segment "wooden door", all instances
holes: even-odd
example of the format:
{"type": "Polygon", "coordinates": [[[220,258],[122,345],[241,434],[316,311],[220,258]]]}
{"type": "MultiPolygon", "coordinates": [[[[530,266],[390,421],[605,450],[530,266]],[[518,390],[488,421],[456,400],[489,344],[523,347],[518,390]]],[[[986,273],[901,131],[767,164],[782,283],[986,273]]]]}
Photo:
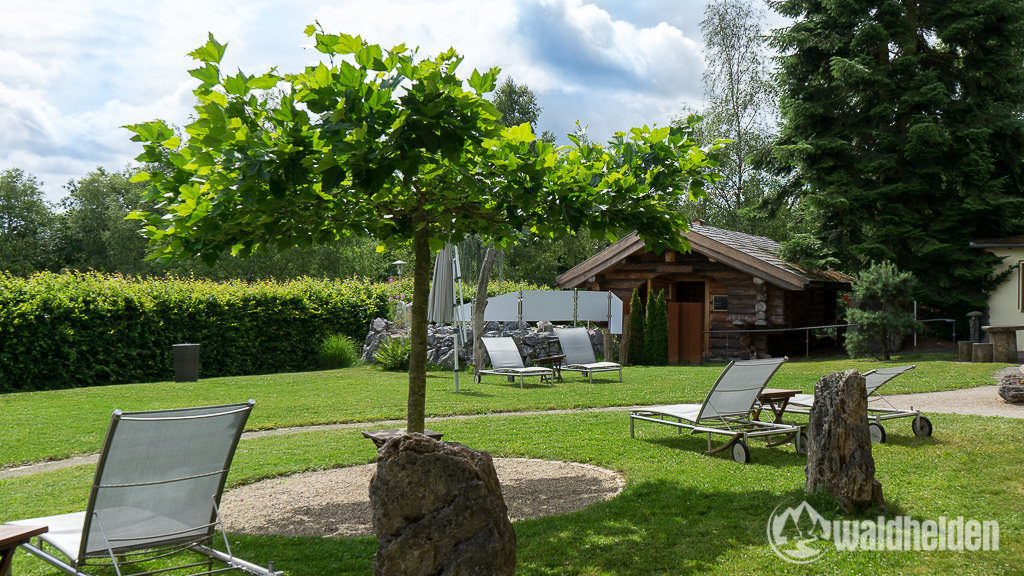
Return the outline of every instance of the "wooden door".
{"type": "Polygon", "coordinates": [[[704,306],[702,302],[668,302],[667,306],[668,328],[669,363],[674,365],[684,363],[693,365],[701,363],[703,352],[704,306]]]}

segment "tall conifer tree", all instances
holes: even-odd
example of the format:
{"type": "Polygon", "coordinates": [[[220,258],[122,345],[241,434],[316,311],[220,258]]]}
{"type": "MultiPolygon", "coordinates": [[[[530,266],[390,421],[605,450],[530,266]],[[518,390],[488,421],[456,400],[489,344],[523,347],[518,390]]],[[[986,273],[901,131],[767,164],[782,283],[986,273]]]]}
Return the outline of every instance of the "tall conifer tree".
{"type": "Polygon", "coordinates": [[[920,298],[955,315],[984,304],[984,291],[990,287],[996,259],[968,247],[972,239],[1019,233],[1024,212],[1024,0],[840,0],[782,0],[772,6],[795,23],[775,36],[774,44],[784,55],[780,61],[782,129],[777,152],[796,192],[817,211],[821,224],[815,235],[853,271],[871,261],[889,260],[921,279],[920,298]]]}
{"type": "Polygon", "coordinates": [[[668,327],[666,302],[663,291],[659,290],[653,294],[649,294],[646,315],[646,333],[644,343],[644,362],[648,365],[656,366],[668,364],[668,327]]]}

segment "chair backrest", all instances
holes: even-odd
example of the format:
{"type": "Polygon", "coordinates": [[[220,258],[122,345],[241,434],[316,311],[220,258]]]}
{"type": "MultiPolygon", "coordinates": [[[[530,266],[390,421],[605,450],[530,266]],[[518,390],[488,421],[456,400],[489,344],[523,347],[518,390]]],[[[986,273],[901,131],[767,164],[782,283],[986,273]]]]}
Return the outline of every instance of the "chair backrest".
{"type": "Polygon", "coordinates": [[[916,365],[906,365],[908,366],[891,367],[872,370],[864,373],[866,384],[866,391],[868,396],[872,395],[876,390],[896,377],[912,370],[916,368],[916,365]]]}
{"type": "Polygon", "coordinates": [[[558,338],[562,352],[565,356],[565,364],[590,364],[596,362],[596,358],[587,329],[583,328],[567,328],[563,329],[556,329],[555,332],[558,338]]]}
{"type": "Polygon", "coordinates": [[[211,536],[215,528],[216,513],[234,452],[254,402],[242,404],[142,412],[114,412],[98,463],[86,513],[79,558],[108,554],[108,548],[114,552],[144,549],[202,540],[211,536]]]}
{"type": "Polygon", "coordinates": [[[501,337],[497,338],[481,338],[487,351],[492,367],[496,369],[519,368],[524,368],[522,357],[517,346],[511,337],[501,337]]]}
{"type": "Polygon", "coordinates": [[[744,416],[750,413],[758,396],[770,379],[787,358],[773,358],[769,359],[731,362],[722,373],[706,397],[697,420],[744,416]]]}

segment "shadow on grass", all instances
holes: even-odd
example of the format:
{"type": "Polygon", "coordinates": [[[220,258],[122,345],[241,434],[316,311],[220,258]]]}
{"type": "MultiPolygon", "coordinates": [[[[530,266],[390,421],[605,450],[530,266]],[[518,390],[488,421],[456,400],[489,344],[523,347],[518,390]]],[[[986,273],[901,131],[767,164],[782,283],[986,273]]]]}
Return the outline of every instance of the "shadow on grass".
{"type": "MultiPolygon", "coordinates": [[[[802,466],[806,465],[806,457],[796,453],[792,443],[785,444],[770,448],[765,446],[765,441],[752,440],[748,445],[750,452],[750,465],[766,465],[776,467],[783,467],[802,466]]],[[[725,450],[716,454],[703,456],[703,452],[707,450],[706,435],[683,434],[671,437],[657,437],[645,438],[639,435],[635,440],[686,451],[695,452],[706,458],[718,458],[731,460],[731,450],[725,450]]],[[[727,437],[722,436],[713,438],[712,447],[719,447],[727,437]]],[[[743,466],[737,462],[736,466],[743,466]]]]}
{"type": "Polygon", "coordinates": [[[505,387],[509,388],[536,389],[548,389],[557,387],[557,381],[554,386],[552,384],[545,382],[540,382],[535,379],[531,381],[529,380],[525,381],[521,387],[519,380],[511,381],[501,381],[492,378],[491,380],[485,380],[481,382],[481,384],[505,387]]]}
{"type": "Polygon", "coordinates": [[[451,391],[451,393],[460,396],[477,397],[484,398],[493,397],[494,395],[483,392],[476,390],[468,390],[462,387],[459,392],[451,391]]]}
{"type": "Polygon", "coordinates": [[[798,502],[803,499],[802,489],[781,494],[758,490],[736,492],[699,490],[663,480],[635,484],[615,499],[597,504],[577,513],[517,523],[518,553],[517,574],[537,575],[558,574],[687,574],[700,573],[715,567],[730,550],[765,546],[765,532],[769,515],[781,503],[798,502]]]}
{"type": "MultiPolygon", "coordinates": [[[[681,486],[665,479],[633,485],[619,496],[574,513],[514,523],[517,537],[517,575],[666,573],[675,575],[700,573],[713,568],[730,550],[765,546],[766,523],[771,512],[779,505],[794,505],[805,498],[801,489],[781,494],[762,490],[726,491],[714,492],[681,486]]],[[[371,537],[343,539],[236,535],[231,536],[233,549],[241,556],[264,565],[272,560],[277,570],[286,570],[290,576],[318,576],[324,574],[370,574],[377,541],[371,537]]]]}
{"type": "Polygon", "coordinates": [[[938,446],[947,443],[933,436],[929,437],[918,437],[909,432],[905,434],[894,433],[887,430],[886,440],[883,444],[873,443],[872,446],[873,450],[884,450],[884,447],[889,445],[911,447],[938,446]]]}
{"type": "Polygon", "coordinates": [[[327,574],[363,575],[372,573],[372,561],[376,548],[376,537],[367,537],[343,539],[331,538],[302,538],[275,536],[258,536],[231,534],[232,551],[240,557],[265,567],[269,561],[274,561],[274,569],[286,571],[289,576],[321,576],[327,574]]]}

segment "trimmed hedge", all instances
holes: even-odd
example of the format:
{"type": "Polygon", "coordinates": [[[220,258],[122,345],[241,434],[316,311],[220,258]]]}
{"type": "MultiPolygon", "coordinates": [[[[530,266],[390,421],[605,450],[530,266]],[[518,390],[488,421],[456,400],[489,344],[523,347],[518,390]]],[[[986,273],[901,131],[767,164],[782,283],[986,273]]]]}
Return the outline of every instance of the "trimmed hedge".
{"type": "MultiPolygon", "coordinates": [[[[0,272],[0,392],[64,388],[173,379],[172,345],[178,343],[201,343],[201,378],[310,370],[317,368],[321,344],[330,334],[341,334],[363,343],[373,318],[391,316],[395,300],[411,300],[412,278],[388,283],[305,279],[281,283],[218,282],[172,277],[145,279],[95,273],[40,273],[25,279],[0,272]]],[[[494,282],[489,286],[488,295],[538,288],[526,283],[494,282]]],[[[467,299],[472,287],[466,286],[467,299]]]]}
{"type": "Polygon", "coordinates": [[[362,342],[373,318],[389,316],[388,286],[352,280],[332,281],[307,279],[283,283],[218,282],[177,278],[143,279],[88,273],[55,274],[43,272],[26,279],[0,273],[0,392],[63,388],[172,379],[172,345],[176,343],[201,343],[201,377],[209,377],[309,370],[315,368],[320,347],[326,335],[340,333],[362,342]]]}

